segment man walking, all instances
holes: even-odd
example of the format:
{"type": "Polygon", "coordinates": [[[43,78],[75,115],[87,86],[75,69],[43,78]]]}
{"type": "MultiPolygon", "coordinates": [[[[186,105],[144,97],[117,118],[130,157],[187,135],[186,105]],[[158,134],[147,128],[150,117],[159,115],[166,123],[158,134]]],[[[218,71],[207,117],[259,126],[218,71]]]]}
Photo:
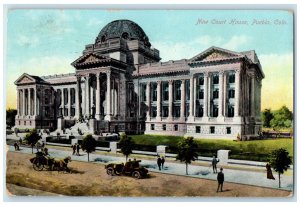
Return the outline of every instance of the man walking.
{"type": "Polygon", "coordinates": [[[72,144],[73,154],[71,155],[75,155],[76,149],[76,142],[73,146],[72,144]]]}
{"type": "Polygon", "coordinates": [[[162,170],[164,167],[165,160],[164,156],[162,156],[161,161],[162,170]]]}
{"type": "Polygon", "coordinates": [[[79,144],[78,143],[76,147],[77,151],[77,155],[80,156],[79,152],[80,148],[79,144]]]}
{"type": "Polygon", "coordinates": [[[213,173],[217,173],[217,165],[218,161],[216,157],[214,155],[212,161],[213,173]]]}
{"type": "Polygon", "coordinates": [[[161,167],[162,161],[160,157],[158,157],[157,160],[157,164],[159,168],[160,171],[161,169],[161,167]]]}
{"type": "Polygon", "coordinates": [[[223,171],[222,173],[223,169],[221,166],[220,171],[217,176],[218,185],[217,192],[218,192],[220,188],[221,193],[223,191],[222,188],[223,190],[224,175],[223,171]]]}

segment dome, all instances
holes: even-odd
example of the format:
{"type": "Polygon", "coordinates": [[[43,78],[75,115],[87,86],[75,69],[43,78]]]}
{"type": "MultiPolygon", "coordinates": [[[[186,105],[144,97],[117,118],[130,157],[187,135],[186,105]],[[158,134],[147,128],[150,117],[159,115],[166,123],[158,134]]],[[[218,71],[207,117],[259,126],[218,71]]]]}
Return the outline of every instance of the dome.
{"type": "Polygon", "coordinates": [[[122,38],[130,40],[138,40],[144,42],[145,44],[146,45],[150,47],[151,45],[147,36],[143,30],[139,25],[132,21],[128,20],[117,20],[109,23],[101,30],[96,39],[96,43],[100,42],[104,42],[109,39],[118,38],[122,38]]]}

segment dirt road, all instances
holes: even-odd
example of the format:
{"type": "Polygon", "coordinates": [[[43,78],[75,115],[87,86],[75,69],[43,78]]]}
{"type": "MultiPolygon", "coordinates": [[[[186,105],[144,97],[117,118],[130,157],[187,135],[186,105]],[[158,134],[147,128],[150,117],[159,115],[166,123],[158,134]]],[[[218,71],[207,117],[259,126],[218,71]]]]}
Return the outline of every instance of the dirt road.
{"type": "Polygon", "coordinates": [[[224,182],[224,192],[216,193],[217,182],[215,181],[196,178],[162,174],[150,172],[150,178],[137,180],[130,177],[120,176],[108,176],[103,165],[99,164],[74,161],[68,164],[73,173],[59,173],[56,171],[37,171],[33,170],[32,165],[29,160],[33,155],[24,154],[13,152],[7,152],[7,179],[8,189],[11,194],[20,195],[29,195],[28,191],[12,189],[14,185],[34,189],[32,193],[33,195],[35,190],[44,191],[46,193],[37,193],[37,195],[42,194],[53,193],[71,196],[95,196],[140,197],[171,196],[203,196],[210,197],[214,196],[223,197],[286,197],[291,196],[291,192],[287,191],[236,184],[224,182]]]}

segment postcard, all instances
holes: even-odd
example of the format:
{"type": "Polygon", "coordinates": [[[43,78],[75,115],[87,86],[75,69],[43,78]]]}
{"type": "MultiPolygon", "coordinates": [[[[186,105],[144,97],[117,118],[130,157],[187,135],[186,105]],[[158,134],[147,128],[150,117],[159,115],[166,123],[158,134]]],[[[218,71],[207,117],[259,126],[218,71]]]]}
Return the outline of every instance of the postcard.
{"type": "Polygon", "coordinates": [[[7,10],[5,60],[6,86],[6,191],[8,198],[28,196],[32,199],[43,196],[117,197],[198,197],[222,197],[283,198],[288,201],[294,194],[294,106],[293,102],[294,42],[294,14],[292,10],[173,10],[59,9],[19,9],[7,10]]]}

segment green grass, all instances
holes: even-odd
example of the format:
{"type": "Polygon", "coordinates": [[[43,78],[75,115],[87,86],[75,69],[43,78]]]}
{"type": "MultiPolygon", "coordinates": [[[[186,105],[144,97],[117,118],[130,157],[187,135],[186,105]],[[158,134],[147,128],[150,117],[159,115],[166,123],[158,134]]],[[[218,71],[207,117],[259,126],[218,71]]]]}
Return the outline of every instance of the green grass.
{"type": "MultiPolygon", "coordinates": [[[[281,148],[285,148],[293,158],[293,139],[287,138],[282,138],[280,139],[257,140],[249,141],[244,141],[222,140],[202,139],[198,139],[194,140],[197,142],[199,148],[198,153],[201,156],[209,156],[216,155],[218,149],[226,149],[231,150],[230,158],[260,161],[267,161],[269,155],[273,150],[281,148]]],[[[176,148],[179,141],[184,138],[181,136],[174,136],[152,135],[131,135],[135,144],[151,146],[164,145],[170,146],[167,148],[167,152],[176,153],[176,148]]]]}

